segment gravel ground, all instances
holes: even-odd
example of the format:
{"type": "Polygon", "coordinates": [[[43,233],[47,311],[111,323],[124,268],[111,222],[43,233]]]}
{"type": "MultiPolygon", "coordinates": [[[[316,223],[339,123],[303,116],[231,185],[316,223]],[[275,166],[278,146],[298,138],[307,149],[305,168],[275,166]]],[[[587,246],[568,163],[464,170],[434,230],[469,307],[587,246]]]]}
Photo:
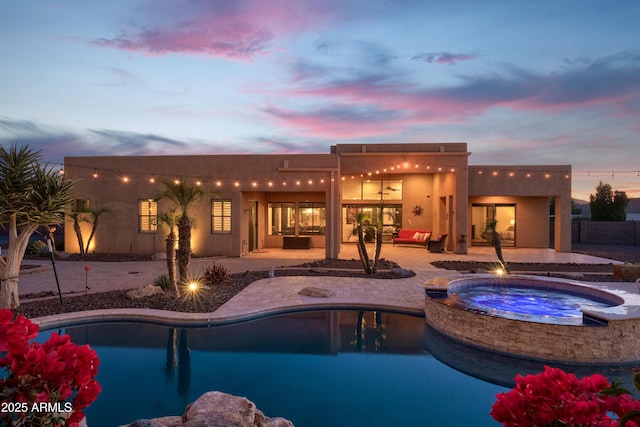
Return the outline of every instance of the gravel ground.
{"type": "Polygon", "coordinates": [[[574,252],[621,261],[629,263],[640,263],[640,246],[636,245],[598,245],[588,244],[572,243],[572,251],[574,252]]]}
{"type": "MultiPolygon", "coordinates": [[[[66,296],[62,305],[56,297],[33,301],[26,301],[15,311],[31,318],[55,314],[79,311],[112,308],[148,308],[182,312],[213,312],[254,281],[268,277],[269,271],[251,271],[242,273],[232,274],[227,275],[228,280],[223,283],[202,286],[196,294],[185,292],[180,296],[176,297],[176,293],[167,291],[163,294],[137,299],[128,299],[125,291],[115,291],[85,295],[66,296]]],[[[293,267],[280,268],[275,270],[275,276],[316,276],[367,277],[362,270],[360,261],[348,260],[322,260],[316,262],[303,264],[293,267]]],[[[381,260],[380,268],[377,274],[371,277],[378,279],[398,279],[412,276],[416,273],[401,269],[397,264],[389,261],[381,260]]],[[[130,261],[129,256],[119,257],[110,255],[106,257],[110,262],[125,261],[130,261]]],[[[91,261],[97,261],[96,256],[91,261]]]]}

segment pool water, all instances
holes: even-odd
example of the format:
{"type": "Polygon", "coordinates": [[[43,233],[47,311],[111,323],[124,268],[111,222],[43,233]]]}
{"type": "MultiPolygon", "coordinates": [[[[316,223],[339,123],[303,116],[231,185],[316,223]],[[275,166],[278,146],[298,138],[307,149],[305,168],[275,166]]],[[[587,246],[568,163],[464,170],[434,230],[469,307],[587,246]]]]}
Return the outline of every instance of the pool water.
{"type": "MultiPolygon", "coordinates": [[[[207,391],[216,390],[246,397],[269,417],[281,416],[290,420],[298,427],[383,426],[497,426],[489,414],[496,393],[508,390],[516,373],[542,372],[542,362],[521,366],[522,359],[494,361],[494,355],[476,355],[475,350],[450,341],[429,329],[424,318],[390,313],[353,311],[323,311],[273,317],[224,327],[180,328],[137,323],[93,324],[69,327],[56,331],[70,334],[74,342],[80,345],[87,343],[96,350],[101,361],[98,379],[104,390],[86,412],[89,427],[125,425],[137,419],[182,414],[184,407],[207,391]]],[[[38,340],[46,340],[51,332],[43,332],[38,340]]],[[[586,375],[594,372],[590,366],[586,375]]]]}
{"type": "Polygon", "coordinates": [[[458,290],[452,295],[462,301],[464,305],[470,308],[482,310],[492,314],[511,319],[532,321],[544,323],[567,324],[579,325],[583,323],[583,315],[581,309],[588,309],[610,307],[610,303],[603,302],[584,296],[548,289],[529,287],[482,285],[477,285],[458,290]]]}

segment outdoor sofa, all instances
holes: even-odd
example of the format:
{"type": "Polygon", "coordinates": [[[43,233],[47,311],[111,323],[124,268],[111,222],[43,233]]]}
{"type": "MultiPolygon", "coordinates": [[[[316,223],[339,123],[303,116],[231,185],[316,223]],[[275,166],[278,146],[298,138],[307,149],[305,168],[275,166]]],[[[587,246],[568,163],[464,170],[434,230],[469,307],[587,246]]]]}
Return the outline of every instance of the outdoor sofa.
{"type": "Polygon", "coordinates": [[[411,229],[401,229],[397,231],[397,235],[393,237],[393,245],[400,244],[409,244],[420,245],[426,247],[431,235],[431,232],[427,230],[411,229]]]}

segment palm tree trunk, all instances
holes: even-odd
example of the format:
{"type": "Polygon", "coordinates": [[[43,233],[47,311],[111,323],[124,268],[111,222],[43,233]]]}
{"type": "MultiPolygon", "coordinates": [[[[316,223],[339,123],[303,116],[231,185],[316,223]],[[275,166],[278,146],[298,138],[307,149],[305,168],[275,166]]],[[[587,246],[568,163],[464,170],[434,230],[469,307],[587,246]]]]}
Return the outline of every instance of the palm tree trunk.
{"type": "Polygon", "coordinates": [[[89,247],[90,249],[91,242],[95,234],[98,224],[98,216],[96,216],[94,215],[91,233],[90,233],[86,246],[86,250],[88,254],[89,247]]]}
{"type": "Polygon", "coordinates": [[[85,251],[81,229],[79,225],[79,218],[75,217],[77,218],[74,218],[74,222],[73,226],[75,231],[78,242],[80,254],[83,256],[85,255],[85,251]]]}
{"type": "Polygon", "coordinates": [[[176,275],[176,252],[175,248],[176,236],[172,229],[167,237],[166,242],[167,267],[169,279],[175,290],[178,295],[179,291],[177,284],[176,275]]]}
{"type": "Polygon", "coordinates": [[[364,271],[366,274],[370,274],[371,272],[370,260],[367,251],[363,233],[362,226],[358,226],[358,243],[357,243],[360,259],[363,265],[364,271]]]}
{"type": "Polygon", "coordinates": [[[183,214],[180,219],[177,225],[178,231],[178,246],[177,257],[179,278],[180,282],[186,282],[189,277],[189,266],[191,258],[191,249],[190,245],[191,239],[191,223],[190,218],[183,214]]]}

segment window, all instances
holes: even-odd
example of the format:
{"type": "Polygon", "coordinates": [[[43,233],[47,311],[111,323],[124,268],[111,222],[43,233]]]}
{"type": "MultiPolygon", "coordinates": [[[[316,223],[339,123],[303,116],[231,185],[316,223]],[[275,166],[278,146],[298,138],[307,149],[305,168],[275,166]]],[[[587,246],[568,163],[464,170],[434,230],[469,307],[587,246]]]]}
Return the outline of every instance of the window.
{"type": "Polygon", "coordinates": [[[300,202],[299,205],[300,218],[299,223],[299,235],[324,235],[326,232],[326,214],[325,203],[315,202],[300,202]]]}
{"type": "Polygon", "coordinates": [[[382,208],[382,217],[379,204],[364,204],[360,205],[350,204],[346,204],[342,206],[342,227],[343,233],[342,238],[343,242],[353,241],[353,231],[357,225],[356,220],[359,214],[364,215],[367,219],[368,223],[372,225],[377,226],[379,219],[382,218],[383,234],[383,238],[390,237],[393,233],[402,223],[402,205],[398,204],[385,204],[382,208]]]}
{"type": "Polygon", "coordinates": [[[492,244],[493,233],[492,235],[491,225],[495,225],[495,229],[498,233],[501,239],[502,246],[515,246],[516,234],[516,204],[473,204],[471,209],[472,223],[472,233],[471,237],[473,245],[487,245],[492,244]]]}
{"type": "Polygon", "coordinates": [[[268,235],[295,235],[295,216],[296,214],[295,203],[285,203],[278,202],[274,203],[268,203],[268,235]]]}
{"type": "Polygon", "coordinates": [[[88,212],[90,209],[90,200],[86,199],[75,199],[73,206],[73,212],[88,212]]]}
{"type": "Polygon", "coordinates": [[[342,200],[373,200],[377,201],[384,200],[402,200],[402,180],[354,180],[346,179],[342,181],[342,200]]]}
{"type": "Polygon", "coordinates": [[[152,199],[138,200],[139,221],[138,219],[139,229],[139,233],[157,233],[157,202],[152,199]]]}
{"type": "Polygon", "coordinates": [[[211,223],[211,227],[212,233],[231,233],[231,200],[212,200],[211,215],[212,216],[211,223]]]}

